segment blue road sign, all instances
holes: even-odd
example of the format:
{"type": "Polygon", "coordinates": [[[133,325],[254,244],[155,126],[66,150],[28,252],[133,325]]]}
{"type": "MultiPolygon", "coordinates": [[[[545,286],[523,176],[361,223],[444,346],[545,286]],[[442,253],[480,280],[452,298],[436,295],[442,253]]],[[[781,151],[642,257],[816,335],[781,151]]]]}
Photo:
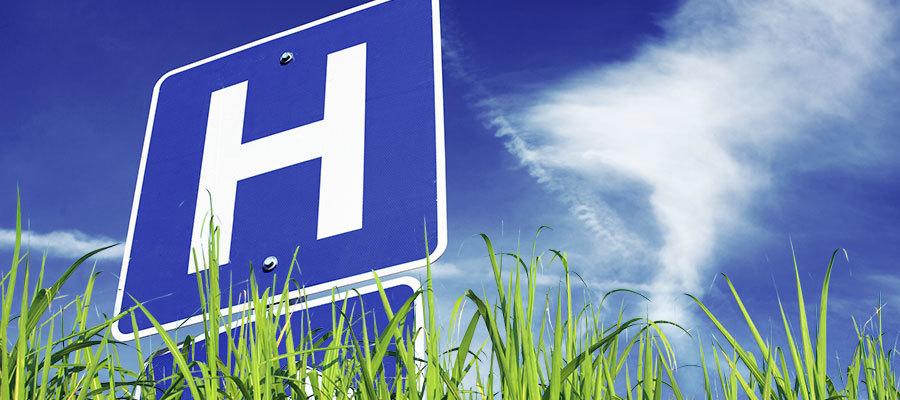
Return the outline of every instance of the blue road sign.
{"type": "MultiPolygon", "coordinates": [[[[259,275],[272,269],[279,288],[294,251],[299,247],[299,280],[306,295],[371,279],[373,271],[382,276],[424,266],[426,251],[436,260],[446,248],[446,212],[439,16],[437,0],[377,0],[165,73],[154,88],[115,307],[117,313],[141,301],[166,329],[200,322],[196,275],[203,267],[192,262],[192,248],[204,255],[210,214],[220,229],[221,286],[243,288],[252,270],[259,275]],[[273,268],[266,260],[279,260],[282,266],[273,268]]],[[[114,325],[114,336],[121,341],[134,338],[131,322],[114,325]]],[[[137,315],[138,336],[156,332],[147,318],[137,315]]]]}
{"type": "MultiPolygon", "coordinates": [[[[333,304],[330,296],[290,306],[289,324],[296,343],[300,342],[301,336],[314,331],[313,340],[318,341],[328,332],[332,331],[334,310],[339,312],[346,302],[345,326],[361,341],[364,321],[371,341],[378,335],[374,327],[383,328],[390,322],[384,310],[382,301],[375,285],[370,285],[355,291],[350,291],[335,295],[333,304]]],[[[384,291],[392,310],[396,312],[420,287],[419,282],[410,276],[384,282],[384,291]]],[[[156,381],[155,390],[158,397],[164,394],[171,385],[171,380],[163,380],[178,372],[171,354],[167,351],[154,356],[149,363],[156,381]]],[[[401,328],[403,332],[408,333],[410,337],[423,327],[423,306],[422,297],[418,296],[414,302],[411,311],[406,317],[401,328]]],[[[239,320],[231,326],[223,327],[219,336],[220,349],[219,358],[224,361],[229,357],[226,344],[229,339],[228,334],[230,330],[232,341],[237,343],[242,327],[239,320]]],[[[383,364],[383,372],[388,384],[392,384],[398,375],[405,375],[402,369],[398,370],[398,364],[394,358],[389,356],[383,364]]],[[[199,336],[188,353],[188,361],[206,362],[206,350],[204,338],[199,336]]],[[[424,359],[424,335],[418,334],[414,344],[417,359],[424,359]]],[[[309,356],[311,366],[322,361],[323,352],[317,352],[309,356]]],[[[190,394],[185,389],[183,398],[189,398],[190,394]]],[[[328,345],[328,338],[321,346],[328,345]]],[[[201,376],[198,369],[195,376],[201,376]]],[[[285,350],[282,344],[281,353],[285,350]]]]}

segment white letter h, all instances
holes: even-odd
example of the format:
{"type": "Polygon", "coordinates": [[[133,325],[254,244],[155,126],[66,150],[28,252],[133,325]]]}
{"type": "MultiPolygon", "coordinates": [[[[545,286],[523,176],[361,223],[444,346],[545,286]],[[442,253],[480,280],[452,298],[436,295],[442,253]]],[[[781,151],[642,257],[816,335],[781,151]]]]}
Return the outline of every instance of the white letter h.
{"type": "MultiPolygon", "coordinates": [[[[323,119],[242,144],[244,118],[248,81],[243,82],[212,92],[211,97],[191,242],[191,246],[201,252],[207,247],[202,237],[208,226],[209,218],[208,196],[210,196],[220,231],[219,264],[223,265],[229,262],[238,181],[321,157],[318,211],[317,239],[322,239],[362,228],[365,109],[366,43],[328,54],[323,119]]],[[[188,274],[205,269],[203,265],[194,267],[192,255],[188,261],[188,274]]]]}

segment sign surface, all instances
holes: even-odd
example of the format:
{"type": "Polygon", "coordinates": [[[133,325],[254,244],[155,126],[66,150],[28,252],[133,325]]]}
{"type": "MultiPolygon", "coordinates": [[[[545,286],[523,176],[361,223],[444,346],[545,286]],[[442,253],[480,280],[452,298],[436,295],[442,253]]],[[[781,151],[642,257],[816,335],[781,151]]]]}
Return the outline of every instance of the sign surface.
{"type": "MultiPolygon", "coordinates": [[[[369,285],[358,290],[336,294],[333,302],[331,296],[296,304],[290,307],[290,317],[291,331],[297,344],[303,336],[313,332],[313,342],[317,341],[327,332],[332,332],[334,315],[338,315],[346,302],[345,326],[358,338],[362,339],[363,315],[370,339],[377,337],[375,327],[386,327],[390,321],[385,313],[382,301],[375,285],[369,285]]],[[[420,288],[419,282],[410,276],[384,282],[384,292],[394,313],[420,288]]],[[[152,357],[150,364],[156,384],[155,388],[158,398],[168,389],[171,381],[162,379],[178,372],[170,352],[164,352],[152,357]]],[[[424,310],[421,294],[415,301],[400,330],[411,335],[423,328],[424,310]]],[[[223,327],[219,336],[220,349],[219,356],[221,360],[226,361],[228,356],[227,343],[229,330],[233,342],[237,343],[243,327],[238,320],[231,325],[223,327]]],[[[207,362],[204,337],[197,337],[187,361],[207,362]]],[[[390,356],[384,359],[383,370],[387,381],[390,385],[398,373],[405,375],[402,370],[398,371],[396,360],[390,356]]],[[[414,345],[417,358],[424,359],[424,335],[418,334],[414,345]]],[[[316,352],[309,357],[320,363],[324,352],[316,352]]],[[[183,398],[190,398],[190,393],[185,389],[183,398]]],[[[326,341],[321,346],[329,345],[326,341]]],[[[285,350],[282,344],[281,353],[285,350]]],[[[198,369],[197,376],[201,376],[198,369]]]]}
{"type": "MultiPolygon", "coordinates": [[[[280,288],[295,250],[299,248],[298,266],[293,273],[307,295],[371,279],[373,271],[383,276],[424,266],[427,252],[434,261],[446,247],[446,213],[439,17],[437,0],[377,0],[168,72],[158,81],[154,90],[115,307],[116,314],[140,301],[166,329],[199,322],[199,300],[192,249],[202,258],[206,251],[210,214],[220,228],[219,251],[223,299],[231,286],[236,299],[253,269],[257,275],[264,273],[264,260],[274,256],[282,265],[274,269],[274,286],[280,288]]],[[[131,322],[114,325],[113,333],[119,341],[134,338],[131,322]]],[[[138,313],[138,336],[155,333],[150,321],[138,313]]]]}

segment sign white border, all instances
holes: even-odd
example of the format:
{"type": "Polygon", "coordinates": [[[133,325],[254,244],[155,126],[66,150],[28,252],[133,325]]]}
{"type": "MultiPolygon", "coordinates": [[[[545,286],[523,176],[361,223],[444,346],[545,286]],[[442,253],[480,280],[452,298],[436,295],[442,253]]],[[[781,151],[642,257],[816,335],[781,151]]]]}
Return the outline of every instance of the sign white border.
{"type": "MultiPolygon", "coordinates": [[[[386,3],[392,0],[375,0],[326,17],[264,38],[218,54],[170,71],[162,76],[154,87],[137,180],[129,226],[124,247],[124,254],[114,308],[114,315],[121,314],[128,266],[141,192],[160,87],[165,80],[170,76],[258,45],[338,19],[366,9],[386,3]]],[[[432,0],[432,34],[433,38],[436,157],[437,213],[437,227],[427,229],[437,229],[437,244],[435,250],[429,257],[433,263],[446,251],[447,241],[446,178],[443,109],[442,69],[439,0],[432,0]]],[[[412,270],[426,265],[426,257],[421,259],[308,287],[290,292],[288,296],[292,299],[366,281],[374,278],[374,273],[382,277],[412,270]]],[[[196,315],[185,319],[163,323],[165,331],[202,322],[202,315],[196,315]]],[[[127,341],[135,339],[135,333],[121,333],[118,319],[112,326],[112,336],[119,341],[127,341]]],[[[136,337],[143,337],[157,333],[153,327],[139,330],[136,337]]],[[[247,309],[247,304],[233,307],[233,312],[240,312],[247,309]]],[[[224,315],[228,313],[226,307],[219,311],[224,315]]]]}
{"type": "MultiPolygon", "coordinates": [[[[334,301],[343,301],[358,295],[365,295],[379,292],[376,283],[354,290],[349,290],[336,294],[302,302],[292,305],[288,308],[287,313],[292,313],[317,307],[332,303],[334,301]]],[[[416,359],[423,360],[425,355],[425,335],[421,333],[424,329],[424,292],[414,300],[411,310],[414,318],[414,329],[421,332],[415,336],[414,350],[416,359]]],[[[394,287],[405,286],[411,288],[414,293],[422,287],[418,279],[410,276],[404,276],[382,282],[383,287],[385,291],[394,287]]],[[[255,315],[248,316],[248,321],[236,320],[229,324],[220,328],[220,334],[239,327],[245,322],[253,323],[256,319],[255,315]]],[[[193,341],[196,343],[204,341],[206,336],[199,336],[193,341]]],[[[136,392],[135,400],[141,399],[140,392],[136,392]]],[[[159,356],[155,353],[152,357],[159,356]]],[[[378,305],[382,306],[380,300],[378,305]]]]}

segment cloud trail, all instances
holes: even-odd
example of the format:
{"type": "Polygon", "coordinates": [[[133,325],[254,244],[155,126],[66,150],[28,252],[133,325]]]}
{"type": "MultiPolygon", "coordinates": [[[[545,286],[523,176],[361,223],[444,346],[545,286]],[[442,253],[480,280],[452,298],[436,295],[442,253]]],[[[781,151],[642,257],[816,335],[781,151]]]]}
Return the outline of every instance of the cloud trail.
{"type": "MultiPolygon", "coordinates": [[[[39,254],[46,251],[49,257],[76,259],[91,251],[117,243],[119,241],[105,237],[89,235],[76,230],[60,230],[43,233],[39,233],[27,231],[23,232],[22,237],[23,247],[28,248],[39,254]]],[[[121,260],[123,255],[123,247],[119,245],[96,254],[92,259],[99,260],[121,260]]],[[[0,248],[12,249],[15,242],[15,230],[0,229],[0,248]]]]}
{"type": "Polygon", "coordinates": [[[506,109],[489,95],[482,105],[485,119],[536,179],[558,194],[571,210],[602,242],[606,251],[653,255],[654,266],[629,279],[654,296],[653,316],[672,317],[672,299],[684,292],[702,293],[706,270],[714,260],[720,238],[732,229],[746,223],[745,206],[777,176],[777,155],[785,145],[806,141],[824,143],[829,141],[828,121],[853,120],[872,103],[870,90],[876,76],[895,59],[894,26],[898,12],[886,2],[853,0],[723,1],[689,0],[665,25],[667,39],[643,47],[631,61],[586,70],[530,96],[530,104],[518,109],[506,109]],[[658,245],[643,239],[646,233],[630,228],[621,206],[605,200],[614,191],[628,190],[628,186],[646,188],[648,204],[662,239],[658,245]]]}

